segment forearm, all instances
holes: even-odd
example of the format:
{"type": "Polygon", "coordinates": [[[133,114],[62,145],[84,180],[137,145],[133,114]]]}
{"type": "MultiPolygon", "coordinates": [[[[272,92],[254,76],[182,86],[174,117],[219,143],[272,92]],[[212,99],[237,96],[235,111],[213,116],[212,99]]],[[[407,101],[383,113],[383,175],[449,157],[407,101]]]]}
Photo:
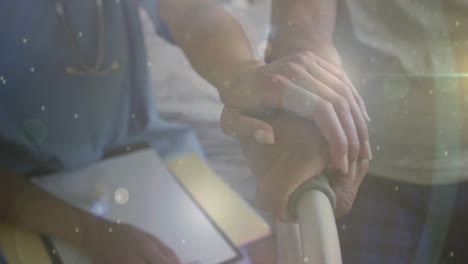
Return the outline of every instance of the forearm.
{"type": "Polygon", "coordinates": [[[310,51],[328,61],[336,65],[341,65],[338,53],[333,43],[333,37],[336,20],[336,11],[337,5],[336,0],[273,0],[272,5],[271,18],[272,30],[269,38],[272,45],[272,53],[268,60],[272,61],[299,51],[310,51]]]}
{"type": "Polygon", "coordinates": [[[43,233],[60,239],[76,247],[81,248],[84,246],[84,234],[90,226],[90,223],[95,221],[93,216],[79,209],[73,207],[49,194],[22,177],[4,169],[0,169],[0,178],[3,182],[0,186],[0,223],[6,223],[11,225],[18,226],[36,233],[43,233]]]}
{"type": "Polygon", "coordinates": [[[220,90],[229,88],[230,82],[235,77],[239,70],[243,68],[247,65],[258,65],[247,38],[243,30],[234,18],[224,10],[217,0],[203,0],[199,1],[177,0],[161,0],[158,9],[161,16],[168,26],[176,41],[183,51],[195,70],[209,82],[220,90]]]}

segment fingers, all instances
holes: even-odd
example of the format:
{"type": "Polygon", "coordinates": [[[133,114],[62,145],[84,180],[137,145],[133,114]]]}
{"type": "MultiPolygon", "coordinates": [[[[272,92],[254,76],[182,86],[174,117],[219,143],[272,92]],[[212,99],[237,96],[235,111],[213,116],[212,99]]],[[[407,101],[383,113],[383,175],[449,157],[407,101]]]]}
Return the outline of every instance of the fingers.
{"type": "MultiPolygon", "coordinates": [[[[336,78],[324,72],[314,75],[322,78],[328,78],[328,86],[315,78],[307,72],[303,72],[301,78],[305,82],[314,84],[313,92],[325,100],[331,103],[339,119],[344,132],[346,134],[348,145],[347,155],[348,155],[349,164],[355,163],[359,155],[360,143],[358,135],[358,130],[355,123],[353,113],[359,110],[355,104],[349,103],[348,99],[329,88],[334,86],[337,87],[341,86],[336,78]]],[[[364,123],[365,132],[367,130],[367,124],[364,123]]],[[[358,116],[363,121],[359,112],[358,116]]]]}
{"type": "Polygon", "coordinates": [[[358,93],[345,74],[339,69],[310,52],[304,52],[281,59],[271,64],[262,66],[258,68],[236,81],[236,85],[226,92],[225,104],[235,109],[224,109],[222,117],[221,126],[225,134],[238,138],[248,138],[264,144],[273,144],[275,140],[272,128],[265,122],[242,112],[246,110],[255,112],[264,109],[274,109],[288,111],[315,122],[329,143],[330,153],[333,165],[344,174],[348,174],[349,166],[358,160],[358,158],[372,159],[372,154],[369,143],[364,104],[358,93]]]}
{"type": "Polygon", "coordinates": [[[221,128],[224,134],[228,136],[234,137],[240,139],[245,139],[254,140],[262,144],[274,144],[275,140],[274,137],[274,133],[272,128],[267,122],[248,116],[244,114],[238,109],[232,107],[224,107],[221,117],[221,128]]]}
{"type": "Polygon", "coordinates": [[[347,175],[348,169],[348,140],[341,123],[334,108],[333,104],[325,100],[319,96],[304,89],[291,82],[286,78],[282,76],[276,76],[275,81],[270,89],[275,89],[270,93],[263,93],[264,97],[260,99],[264,106],[275,108],[284,109],[294,113],[301,117],[315,122],[329,143],[332,161],[335,167],[347,175]]]}
{"type": "Polygon", "coordinates": [[[331,180],[332,189],[335,191],[337,202],[334,212],[337,218],[341,217],[347,214],[351,210],[357,193],[360,185],[362,182],[367,172],[369,165],[369,160],[365,159],[361,159],[354,167],[350,168],[350,174],[353,172],[354,176],[350,175],[350,177],[343,177],[340,175],[335,175],[331,180]]]}
{"type": "MultiPolygon", "coordinates": [[[[367,123],[361,110],[352,92],[352,86],[341,80],[339,76],[347,76],[339,72],[331,72],[320,66],[325,63],[320,63],[310,62],[308,69],[312,76],[315,76],[326,87],[325,91],[330,89],[334,91],[348,103],[350,112],[355,130],[349,131],[347,132],[349,147],[349,160],[350,164],[357,161],[358,157],[372,160],[372,153],[369,142],[367,123]],[[356,130],[357,134],[353,134],[356,130]],[[362,153],[359,155],[359,150],[362,153]]],[[[349,123],[343,128],[348,129],[352,129],[349,123]]],[[[337,97],[332,95],[332,98],[327,100],[332,100],[337,97]]]]}
{"type": "Polygon", "coordinates": [[[326,61],[320,57],[315,55],[312,55],[317,59],[317,63],[322,67],[333,74],[333,75],[337,77],[343,82],[347,84],[351,89],[352,95],[353,93],[354,98],[358,104],[365,119],[369,122],[371,121],[366,108],[363,100],[359,94],[358,94],[357,90],[350,80],[349,79],[347,75],[342,72],[342,71],[332,64],[326,61]]]}

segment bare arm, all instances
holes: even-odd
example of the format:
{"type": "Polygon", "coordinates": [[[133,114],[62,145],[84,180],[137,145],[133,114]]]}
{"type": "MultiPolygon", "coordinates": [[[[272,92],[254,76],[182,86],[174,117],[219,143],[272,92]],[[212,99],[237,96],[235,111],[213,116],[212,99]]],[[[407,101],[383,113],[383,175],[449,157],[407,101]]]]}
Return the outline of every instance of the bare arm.
{"type": "Polygon", "coordinates": [[[333,37],[336,21],[336,12],[337,4],[336,0],[272,0],[271,20],[272,30],[270,36],[270,40],[272,44],[273,50],[272,56],[267,59],[271,60],[275,60],[295,52],[307,50],[316,54],[326,60],[336,65],[340,65],[340,58],[333,44],[333,37]]]}
{"type": "MultiPolygon", "coordinates": [[[[300,52],[266,65],[262,62],[256,61],[247,39],[241,27],[222,7],[217,0],[160,0],[158,12],[164,21],[196,71],[217,88],[225,104],[245,111],[256,112],[268,109],[275,109],[288,111],[315,122],[328,140],[333,163],[337,169],[347,174],[349,165],[356,161],[359,145],[359,141],[352,115],[358,115],[360,110],[349,97],[350,83],[340,79],[343,74],[340,70],[327,61],[304,49],[300,52]]],[[[263,142],[274,143],[274,132],[271,126],[263,122],[254,135],[268,134],[263,142]]],[[[360,122],[356,122],[361,132],[363,144],[367,139],[366,123],[361,118],[360,122]]],[[[242,128],[238,128],[231,136],[242,134],[242,128]]],[[[371,155],[369,147],[363,156],[370,159],[371,155]]],[[[333,11],[333,6],[323,6],[333,11]]],[[[332,32],[328,37],[330,44],[332,32]]]]}
{"type": "Polygon", "coordinates": [[[94,218],[91,215],[73,207],[43,191],[21,176],[16,175],[12,172],[5,169],[0,169],[0,176],[2,183],[0,186],[0,222],[22,227],[33,232],[42,233],[50,235],[60,239],[76,247],[81,248],[84,236],[83,235],[87,230],[87,224],[94,218]]]}
{"type": "Polygon", "coordinates": [[[238,71],[246,66],[250,65],[255,66],[263,63],[256,61],[248,40],[244,32],[236,20],[229,13],[228,14],[217,0],[160,0],[158,10],[160,15],[167,24],[177,43],[183,51],[195,70],[215,87],[221,89],[237,75],[238,71]]]}

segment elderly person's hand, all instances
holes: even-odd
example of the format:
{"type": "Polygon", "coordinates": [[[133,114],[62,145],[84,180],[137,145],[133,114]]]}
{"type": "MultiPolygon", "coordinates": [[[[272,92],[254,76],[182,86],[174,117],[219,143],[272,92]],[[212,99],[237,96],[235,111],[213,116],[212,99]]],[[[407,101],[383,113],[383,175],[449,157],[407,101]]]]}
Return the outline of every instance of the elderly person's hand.
{"type": "MultiPolygon", "coordinates": [[[[237,131],[245,155],[257,179],[257,206],[261,209],[272,213],[275,218],[284,221],[295,221],[286,208],[289,197],[296,189],[300,185],[309,179],[317,176],[326,170],[330,170],[331,166],[329,159],[327,141],[320,131],[312,122],[296,116],[282,112],[274,115],[265,122],[258,118],[253,118],[240,110],[233,108],[225,107],[221,120],[222,129],[227,135],[237,131]],[[276,139],[274,144],[262,144],[255,140],[252,132],[258,128],[268,125],[274,129],[276,139]],[[237,129],[241,127],[241,132],[237,129]]],[[[351,209],[357,190],[367,171],[369,162],[367,159],[362,159],[350,168],[349,174],[345,175],[338,172],[329,173],[331,185],[337,196],[337,205],[335,209],[335,216],[339,217],[345,214],[351,209]]]]}
{"type": "MultiPolygon", "coordinates": [[[[243,67],[231,83],[226,82],[226,87],[220,90],[221,98],[226,106],[257,112],[263,110],[280,109],[297,115],[314,122],[328,141],[331,160],[335,168],[346,174],[359,158],[373,159],[368,138],[368,133],[366,119],[369,120],[362,100],[344,72],[340,69],[310,52],[305,51],[288,56],[268,64],[256,63],[243,67]]],[[[253,131],[251,136],[264,143],[273,143],[276,132],[266,123],[264,129],[253,131]]],[[[228,136],[235,136],[240,132],[235,130],[228,136]]],[[[237,130],[243,130],[241,123],[237,130]]]]}

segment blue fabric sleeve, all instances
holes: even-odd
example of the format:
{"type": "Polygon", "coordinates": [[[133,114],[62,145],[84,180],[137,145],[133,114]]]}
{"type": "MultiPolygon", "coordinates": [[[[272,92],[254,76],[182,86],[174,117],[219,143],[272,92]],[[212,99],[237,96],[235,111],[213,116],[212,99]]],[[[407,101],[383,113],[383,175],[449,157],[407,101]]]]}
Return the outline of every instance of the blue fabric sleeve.
{"type": "Polygon", "coordinates": [[[157,1],[159,0],[139,0],[141,1],[141,5],[146,11],[153,21],[156,33],[172,44],[176,45],[176,43],[170,32],[167,27],[164,23],[159,17],[157,10],[157,1]]]}

